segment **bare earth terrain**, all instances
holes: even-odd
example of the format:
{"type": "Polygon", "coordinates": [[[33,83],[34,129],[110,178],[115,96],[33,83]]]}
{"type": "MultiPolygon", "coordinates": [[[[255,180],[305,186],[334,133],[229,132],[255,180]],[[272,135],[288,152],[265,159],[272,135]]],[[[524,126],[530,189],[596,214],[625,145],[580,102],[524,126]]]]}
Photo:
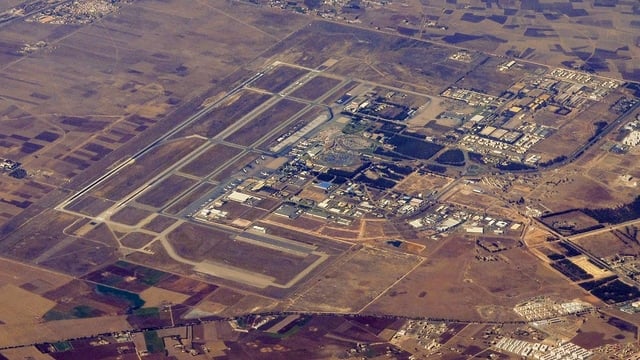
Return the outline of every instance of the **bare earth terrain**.
{"type": "Polygon", "coordinates": [[[560,3],[533,1],[298,1],[120,0],[52,1],[8,0],[0,8],[0,358],[67,359],[109,358],[206,359],[394,358],[399,359],[544,358],[625,359],[637,357],[640,320],[640,197],[638,193],[640,133],[640,5],[631,2],[595,0],[560,3]]]}

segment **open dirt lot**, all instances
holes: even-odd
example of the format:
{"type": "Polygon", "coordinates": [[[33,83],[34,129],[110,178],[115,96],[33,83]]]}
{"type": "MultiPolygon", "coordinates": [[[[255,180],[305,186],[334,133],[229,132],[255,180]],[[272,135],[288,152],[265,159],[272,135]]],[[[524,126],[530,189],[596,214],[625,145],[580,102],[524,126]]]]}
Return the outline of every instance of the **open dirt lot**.
{"type": "Polygon", "coordinates": [[[271,71],[267,73],[259,79],[255,81],[252,85],[257,88],[265,90],[273,93],[277,93],[281,91],[308,72],[306,70],[284,65],[278,65],[271,71]]]}
{"type": "MultiPolygon", "coordinates": [[[[272,214],[266,218],[269,222],[286,225],[286,226],[300,231],[304,229],[308,231],[318,232],[320,229],[326,225],[326,221],[315,219],[308,216],[301,216],[296,219],[290,219],[289,217],[281,216],[276,214],[272,214]]],[[[292,230],[291,234],[294,234],[292,230]]]]}
{"type": "Polygon", "coordinates": [[[194,159],[180,169],[181,172],[199,177],[203,177],[218,169],[220,166],[240,153],[240,149],[221,144],[216,144],[211,147],[194,159]]]}
{"type": "Polygon", "coordinates": [[[567,169],[560,173],[551,174],[545,178],[546,182],[542,183],[529,194],[529,199],[536,199],[542,202],[544,206],[553,212],[557,212],[570,209],[615,207],[624,203],[630,201],[626,193],[618,193],[613,191],[597,179],[582,175],[583,169],[567,169]]]}
{"type": "Polygon", "coordinates": [[[471,320],[483,320],[500,321],[515,320],[519,318],[511,309],[518,302],[541,293],[550,294],[554,293],[569,299],[580,296],[582,292],[576,287],[569,285],[562,277],[547,266],[540,264],[537,259],[523,250],[515,248],[503,253],[499,260],[494,262],[483,262],[475,258],[475,242],[471,239],[451,237],[439,241],[444,242],[427,259],[422,265],[390,289],[379,299],[366,309],[366,313],[385,313],[392,312],[409,316],[417,316],[471,320]],[[507,272],[510,277],[503,277],[507,272]],[[458,264],[454,268],[450,264],[458,264]]]}
{"type": "Polygon", "coordinates": [[[360,231],[360,236],[367,238],[379,238],[386,235],[385,229],[383,221],[374,221],[376,220],[367,221],[363,220],[360,231]]]}
{"type": "Polygon", "coordinates": [[[594,315],[588,318],[581,327],[579,333],[570,341],[580,346],[591,349],[607,344],[623,343],[635,338],[635,331],[624,326],[620,328],[614,325],[619,321],[626,325],[622,320],[602,314],[594,315]]]}
{"type": "Polygon", "coordinates": [[[320,230],[320,234],[321,234],[327,237],[342,240],[356,240],[360,235],[359,231],[351,231],[329,226],[326,226],[320,230]]]}
{"type": "Polygon", "coordinates": [[[600,152],[596,153],[594,158],[586,162],[583,166],[584,172],[586,176],[597,181],[610,189],[620,198],[633,199],[637,192],[637,183],[640,178],[640,168],[634,165],[640,163],[640,156],[636,149],[624,154],[617,154],[610,152],[604,153],[600,152]],[[631,177],[628,181],[626,177],[631,177]]]}
{"type": "Polygon", "coordinates": [[[420,194],[424,194],[441,189],[452,181],[453,179],[428,173],[422,175],[417,172],[414,172],[405,178],[394,187],[394,190],[414,196],[420,194]]]}
{"type": "Polygon", "coordinates": [[[163,231],[170,226],[175,223],[175,219],[165,216],[161,215],[157,215],[147,223],[143,227],[143,229],[159,233],[163,231]]]}
{"type": "Polygon", "coordinates": [[[487,209],[496,204],[501,204],[501,202],[493,196],[491,194],[474,192],[473,190],[480,187],[461,183],[456,185],[442,200],[463,206],[482,210],[487,209]]]}
{"type": "Polygon", "coordinates": [[[624,235],[624,231],[613,231],[579,238],[574,241],[598,258],[609,257],[618,254],[640,254],[640,246],[634,241],[624,235]]]}
{"type": "Polygon", "coordinates": [[[127,205],[120,210],[113,214],[110,218],[110,220],[123,224],[127,225],[132,226],[136,225],[153,214],[149,211],[137,208],[131,205],[127,205]]]}
{"type": "Polygon", "coordinates": [[[145,191],[142,195],[136,198],[136,202],[158,208],[167,204],[170,200],[184,192],[196,183],[196,180],[195,180],[177,175],[172,175],[154,185],[151,189],[145,191]]]}
{"type": "Polygon", "coordinates": [[[592,218],[581,211],[576,210],[565,213],[543,217],[542,221],[549,226],[562,233],[565,232],[570,233],[583,231],[599,224],[598,221],[592,218]]]}
{"type": "Polygon", "coordinates": [[[295,310],[316,311],[347,312],[359,311],[363,307],[373,300],[396,281],[420,263],[421,258],[411,255],[401,253],[370,248],[362,248],[347,253],[325,272],[323,276],[311,284],[310,288],[301,290],[302,292],[290,308],[295,310]]]}
{"type": "Polygon", "coordinates": [[[244,146],[249,146],[268,133],[272,130],[288,121],[293,116],[305,108],[305,104],[286,99],[283,99],[278,102],[257,116],[242,127],[234,132],[229,136],[225,140],[244,146]]]}
{"type": "Polygon", "coordinates": [[[174,215],[177,214],[186,208],[190,204],[211,192],[215,187],[215,185],[208,183],[203,183],[185,195],[170,206],[166,209],[166,213],[174,215]]]}
{"type": "Polygon", "coordinates": [[[341,83],[339,79],[322,76],[317,76],[312,79],[291,93],[291,96],[300,98],[306,100],[312,101],[317,99],[341,83]]]}

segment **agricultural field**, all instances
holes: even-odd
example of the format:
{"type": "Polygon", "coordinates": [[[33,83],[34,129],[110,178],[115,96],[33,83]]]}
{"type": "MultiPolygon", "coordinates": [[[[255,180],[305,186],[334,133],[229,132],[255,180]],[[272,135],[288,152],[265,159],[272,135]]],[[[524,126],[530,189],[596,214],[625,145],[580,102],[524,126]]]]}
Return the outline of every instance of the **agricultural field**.
{"type": "Polygon", "coordinates": [[[0,263],[1,274],[0,281],[1,286],[10,285],[17,286],[34,294],[41,295],[55,288],[64,285],[73,279],[68,276],[43,269],[30,265],[14,261],[2,259],[0,263]]]}

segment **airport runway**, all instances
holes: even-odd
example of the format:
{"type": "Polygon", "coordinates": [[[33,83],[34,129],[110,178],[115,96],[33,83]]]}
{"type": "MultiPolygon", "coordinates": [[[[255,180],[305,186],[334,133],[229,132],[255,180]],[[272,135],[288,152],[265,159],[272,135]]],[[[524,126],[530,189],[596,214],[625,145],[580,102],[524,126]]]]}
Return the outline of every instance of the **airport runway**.
{"type": "MultiPolygon", "coordinates": [[[[327,107],[321,103],[327,97],[350,80],[345,79],[319,99],[311,101],[290,97],[289,94],[315,77],[320,71],[308,68],[309,73],[277,94],[269,93],[272,97],[233,124],[211,138],[191,152],[180,161],[168,166],[159,174],[150,179],[133,191],[97,216],[93,217],[94,221],[106,223],[112,229],[146,232],[141,226],[128,226],[111,221],[110,217],[115,213],[144,192],[178,171],[179,167],[200,155],[216,144],[226,143],[224,139],[237,130],[249,123],[267,109],[282,99],[286,98],[306,104],[299,112],[256,140],[251,146],[244,146],[229,144],[242,149],[240,153],[227,161],[217,170],[198,181],[162,209],[166,209],[195,188],[205,182],[209,182],[214,176],[250,152],[264,153],[272,156],[276,155],[256,148],[262,143],[284,129],[313,107],[320,106],[327,107]]],[[[178,216],[163,213],[163,216],[175,218],[176,222],[139,249],[128,248],[118,241],[121,251],[149,253],[148,247],[154,242],[159,241],[169,256],[178,262],[192,266],[195,271],[259,288],[271,286],[284,289],[292,287],[329,258],[329,255],[311,248],[305,244],[246,233],[242,236],[248,236],[247,241],[256,242],[258,246],[281,248],[294,252],[301,256],[316,255],[317,259],[285,284],[279,284],[273,277],[255,273],[214,261],[193,261],[180,256],[166,238],[166,235],[185,222],[182,211],[178,216]]],[[[69,205],[114,176],[156,147],[169,141],[171,137],[208,114],[214,108],[232,96],[245,89],[253,82],[281,63],[274,63],[230,90],[226,95],[195,113],[180,124],[111,169],[56,206],[56,210],[82,217],[87,216],[65,208],[69,205]]],[[[193,203],[188,209],[195,207],[213,196],[224,194],[222,187],[233,179],[218,185],[213,194],[206,194],[199,200],[193,203]]],[[[158,209],[146,209],[156,213],[158,209]]],[[[237,234],[242,231],[233,229],[237,234]]]]}

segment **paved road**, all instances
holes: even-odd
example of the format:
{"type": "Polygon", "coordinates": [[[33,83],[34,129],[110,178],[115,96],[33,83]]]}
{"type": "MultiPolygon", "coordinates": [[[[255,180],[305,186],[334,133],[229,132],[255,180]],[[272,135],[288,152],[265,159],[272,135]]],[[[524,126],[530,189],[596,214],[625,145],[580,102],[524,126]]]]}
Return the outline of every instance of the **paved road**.
{"type": "Polygon", "coordinates": [[[542,227],[550,232],[559,239],[581,253],[585,255],[590,259],[597,265],[604,269],[615,272],[610,266],[598,257],[594,255],[580,245],[576,243],[568,237],[561,234],[554,229],[543,222],[539,219],[531,217],[531,219],[542,227]]]}
{"type": "Polygon", "coordinates": [[[567,239],[574,241],[585,237],[592,236],[609,232],[629,226],[640,225],[640,219],[636,219],[625,222],[606,226],[603,228],[597,229],[590,231],[585,232],[574,235],[567,236],[567,239]]]}

